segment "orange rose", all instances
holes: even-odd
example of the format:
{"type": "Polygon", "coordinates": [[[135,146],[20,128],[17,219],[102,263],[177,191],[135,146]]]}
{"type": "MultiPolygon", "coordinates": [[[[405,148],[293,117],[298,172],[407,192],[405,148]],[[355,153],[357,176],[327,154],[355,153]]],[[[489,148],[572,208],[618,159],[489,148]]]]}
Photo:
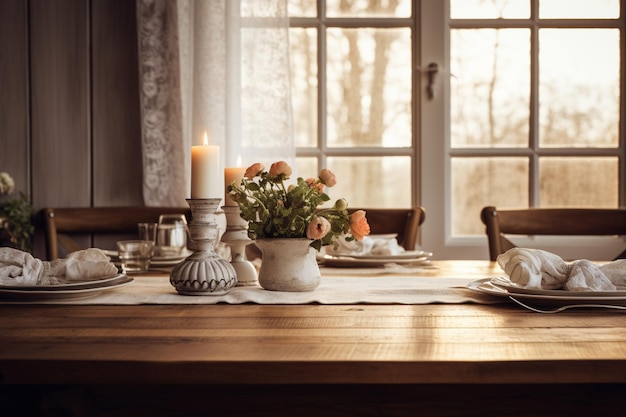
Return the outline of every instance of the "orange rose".
{"type": "Polygon", "coordinates": [[[324,184],[329,187],[333,187],[337,182],[336,177],[333,172],[328,169],[325,168],[320,171],[319,177],[323,184],[324,184]]]}
{"type": "Polygon", "coordinates": [[[311,221],[307,227],[306,234],[307,238],[315,240],[323,238],[331,229],[331,225],[327,219],[323,217],[319,217],[315,216],[311,221]]]}
{"type": "Polygon", "coordinates": [[[272,164],[269,171],[269,175],[273,177],[276,177],[282,174],[286,177],[288,177],[292,174],[292,170],[288,163],[284,161],[279,161],[272,164]]]}
{"type": "Polygon", "coordinates": [[[305,181],[308,185],[311,188],[315,188],[321,193],[323,192],[324,188],[324,184],[318,182],[316,179],[312,178],[307,178],[305,181]]]}
{"type": "Polygon", "coordinates": [[[247,168],[244,174],[244,177],[248,178],[250,180],[259,175],[265,168],[263,164],[259,163],[254,163],[254,164],[247,168]]]}
{"type": "Polygon", "coordinates": [[[365,236],[370,233],[370,227],[367,221],[366,216],[366,212],[363,210],[358,210],[350,215],[351,225],[350,223],[352,237],[353,235],[356,240],[361,240],[365,236]]]}

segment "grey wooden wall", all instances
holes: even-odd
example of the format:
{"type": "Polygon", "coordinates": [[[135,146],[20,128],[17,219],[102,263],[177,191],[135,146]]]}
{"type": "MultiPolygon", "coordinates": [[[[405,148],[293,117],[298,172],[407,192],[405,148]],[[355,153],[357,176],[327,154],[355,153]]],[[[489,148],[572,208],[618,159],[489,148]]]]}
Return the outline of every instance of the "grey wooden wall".
{"type": "MultiPolygon", "coordinates": [[[[142,165],[135,0],[0,0],[0,171],[9,172],[15,180],[17,190],[27,192],[35,207],[143,205],[142,188],[142,165]]],[[[42,254],[41,238],[37,237],[35,255],[42,254]]]]}

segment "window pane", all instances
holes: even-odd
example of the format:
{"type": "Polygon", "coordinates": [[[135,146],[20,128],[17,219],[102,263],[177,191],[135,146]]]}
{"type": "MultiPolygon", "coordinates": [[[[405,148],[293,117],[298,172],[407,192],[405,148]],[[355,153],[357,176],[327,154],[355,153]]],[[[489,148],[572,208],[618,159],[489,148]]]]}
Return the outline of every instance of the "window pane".
{"type": "Polygon", "coordinates": [[[332,17],[411,17],[411,0],[397,0],[381,1],[359,0],[327,0],[327,16],[332,17]]]}
{"type": "Polygon", "coordinates": [[[614,157],[544,157],[540,159],[540,198],[542,207],[586,207],[590,206],[604,208],[614,208],[618,206],[618,159],[614,157]]]}
{"type": "Polygon", "coordinates": [[[318,174],[321,168],[318,167],[318,163],[317,158],[311,157],[297,157],[296,160],[296,166],[292,178],[295,182],[296,177],[301,177],[305,178],[314,177],[318,174]]]}
{"type": "Polygon", "coordinates": [[[495,0],[491,1],[479,0],[450,0],[450,10],[451,18],[455,19],[470,18],[530,18],[530,0],[495,0]]]}
{"type": "Polygon", "coordinates": [[[540,0],[539,5],[539,14],[541,18],[580,18],[584,19],[599,18],[618,18],[620,13],[619,0],[540,0]]]}
{"type": "Polygon", "coordinates": [[[327,107],[328,146],[403,147],[411,146],[412,119],[411,114],[411,42],[409,29],[382,29],[366,28],[358,29],[328,28],[327,87],[327,107]]]}
{"type": "Polygon", "coordinates": [[[317,16],[317,7],[315,1],[307,0],[288,0],[287,6],[288,8],[288,15],[291,17],[313,17],[317,16]]]}
{"type": "Polygon", "coordinates": [[[484,227],[480,219],[480,211],[484,206],[491,205],[498,207],[528,207],[529,171],[529,163],[526,157],[484,157],[466,158],[456,157],[451,159],[452,185],[451,201],[452,213],[452,236],[484,235],[484,227]]]}
{"type": "Polygon", "coordinates": [[[291,28],[289,33],[290,37],[290,47],[292,102],[294,118],[293,120],[296,146],[301,147],[315,147],[317,143],[318,129],[317,105],[318,101],[317,92],[318,83],[316,29],[312,28],[291,28]]]}
{"type": "Polygon", "coordinates": [[[526,29],[460,29],[451,31],[451,71],[455,76],[451,78],[451,147],[527,147],[529,134],[530,50],[530,32],[526,29]]]}
{"type": "Polygon", "coordinates": [[[540,145],[547,147],[618,147],[620,70],[620,56],[619,31],[615,29],[542,29],[540,33],[540,92],[540,145]]]}
{"type": "Polygon", "coordinates": [[[342,197],[348,201],[350,207],[371,208],[404,207],[411,207],[412,184],[411,179],[411,162],[410,157],[328,157],[328,167],[337,177],[337,185],[328,191],[332,201],[342,197]]]}

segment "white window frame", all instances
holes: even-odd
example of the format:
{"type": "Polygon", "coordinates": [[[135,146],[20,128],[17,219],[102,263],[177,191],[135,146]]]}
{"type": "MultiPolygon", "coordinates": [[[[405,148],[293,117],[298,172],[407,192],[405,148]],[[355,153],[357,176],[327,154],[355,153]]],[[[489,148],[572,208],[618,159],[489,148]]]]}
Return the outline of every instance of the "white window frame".
{"type": "MultiPolygon", "coordinates": [[[[426,221],[421,228],[423,244],[435,253],[435,257],[441,259],[484,259],[489,255],[486,237],[453,237],[451,229],[451,185],[450,164],[451,156],[460,153],[450,147],[450,74],[443,71],[437,82],[434,100],[426,100],[425,92],[427,77],[421,76],[420,92],[421,110],[419,132],[421,147],[421,201],[427,212],[426,221]]],[[[424,66],[431,62],[438,63],[440,68],[450,68],[450,37],[449,0],[420,0],[419,14],[421,21],[421,46],[420,61],[424,66]]],[[[513,240],[519,246],[540,246],[547,250],[554,250],[558,247],[563,257],[574,258],[605,259],[607,253],[619,254],[626,243],[626,237],[595,237],[581,238],[575,241],[561,237],[520,237],[513,240]]],[[[626,143],[624,136],[625,117],[620,120],[619,149],[616,153],[620,156],[619,174],[621,179],[619,193],[620,206],[626,201],[625,159],[626,143]]],[[[623,116],[626,103],[626,96],[623,82],[621,98],[621,112],[623,116]]],[[[626,56],[623,38],[621,56],[626,56]]],[[[626,1],[622,0],[622,14],[623,16],[626,1]]],[[[532,6],[536,8],[538,4],[532,0],[532,6]]],[[[625,34],[622,16],[622,34],[625,34]]],[[[622,58],[622,75],[625,63],[622,58]]],[[[479,219],[478,212],[475,219],[479,219]]]]}
{"type": "MultiPolygon", "coordinates": [[[[417,122],[412,124],[412,142],[410,147],[352,147],[328,146],[325,91],[326,83],[326,36],[325,29],[336,27],[348,28],[352,27],[401,28],[409,27],[412,32],[416,34],[416,21],[411,17],[384,18],[372,17],[326,17],[326,9],[325,0],[316,0],[317,8],[319,17],[292,17],[290,26],[301,27],[310,27],[318,30],[317,46],[318,54],[318,97],[317,110],[318,118],[317,147],[296,147],[297,157],[317,158],[318,167],[326,167],[328,157],[345,156],[365,157],[370,156],[402,156],[411,158],[411,172],[412,178],[419,178],[419,144],[417,140],[417,122]]],[[[411,204],[416,205],[419,200],[419,181],[412,181],[411,204]]],[[[418,37],[414,36],[412,40],[412,48],[415,52],[418,37]]],[[[415,100],[414,99],[413,114],[413,120],[417,121],[415,100]]],[[[412,0],[413,10],[417,10],[418,0],[412,0]]],[[[416,65],[417,57],[412,53],[412,66],[416,65]]],[[[413,89],[416,84],[415,75],[413,75],[413,89]]],[[[415,97],[415,91],[411,96],[415,97]]]]}
{"type": "MultiPolygon", "coordinates": [[[[413,26],[416,34],[413,43],[413,63],[415,68],[413,78],[413,140],[411,149],[403,148],[399,154],[397,149],[363,148],[327,148],[325,137],[325,120],[321,120],[318,136],[318,148],[297,148],[297,156],[317,157],[320,166],[324,166],[327,157],[337,155],[393,155],[400,154],[412,156],[412,172],[413,178],[412,203],[426,208],[426,220],[420,229],[419,245],[425,249],[432,251],[435,259],[488,259],[488,248],[486,236],[466,237],[453,237],[451,229],[451,171],[450,162],[452,151],[450,144],[450,28],[449,0],[412,0],[412,6],[417,26],[413,26]],[[428,97],[427,89],[429,80],[427,66],[435,62],[439,68],[433,88],[434,97],[428,97]]],[[[575,258],[604,259],[606,253],[620,253],[626,243],[626,238],[600,238],[592,237],[580,240],[577,246],[562,238],[524,237],[513,240],[519,245],[541,246],[547,250],[570,245],[571,251],[566,250],[564,256],[575,258]],[[586,247],[593,246],[594,250],[580,253],[580,244],[586,247]]],[[[626,170],[624,154],[626,147],[624,136],[626,118],[622,117],[620,124],[620,178],[624,178],[626,170]]],[[[622,206],[626,200],[626,179],[620,182],[620,201],[622,206]]],[[[626,107],[626,95],[622,84],[621,113],[626,107]]],[[[325,115],[324,101],[320,99],[318,114],[325,115]]],[[[323,41],[317,54],[324,57],[323,41]]],[[[624,15],[626,0],[621,0],[622,15],[624,15]]],[[[319,12],[324,12],[323,2],[318,1],[319,12]]],[[[626,56],[623,39],[621,55],[626,56]]],[[[320,67],[320,77],[324,77],[323,68],[320,67]]],[[[476,220],[480,221],[480,213],[476,213],[476,220]]],[[[622,73],[625,64],[622,59],[622,73]]],[[[306,18],[293,20],[306,21],[306,18]]]]}

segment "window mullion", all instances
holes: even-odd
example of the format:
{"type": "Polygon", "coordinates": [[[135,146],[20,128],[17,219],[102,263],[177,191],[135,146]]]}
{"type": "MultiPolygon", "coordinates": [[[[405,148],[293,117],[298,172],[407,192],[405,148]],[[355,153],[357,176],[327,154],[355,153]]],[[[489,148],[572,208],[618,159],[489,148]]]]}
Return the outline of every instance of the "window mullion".
{"type": "Polygon", "coordinates": [[[327,41],[325,20],[326,12],[326,4],[325,0],[318,0],[318,5],[317,28],[318,34],[317,38],[318,44],[318,63],[318,104],[318,147],[320,151],[318,158],[318,163],[321,168],[327,166],[327,151],[328,147],[327,128],[327,95],[326,91],[327,73],[327,67],[326,63],[327,57],[327,41]]]}
{"type": "Polygon", "coordinates": [[[538,154],[539,144],[539,48],[539,30],[538,26],[539,14],[539,9],[538,0],[531,0],[531,14],[530,55],[530,82],[529,143],[529,147],[531,151],[529,158],[529,204],[532,208],[540,206],[539,196],[540,192],[539,167],[539,158],[538,154]]]}

